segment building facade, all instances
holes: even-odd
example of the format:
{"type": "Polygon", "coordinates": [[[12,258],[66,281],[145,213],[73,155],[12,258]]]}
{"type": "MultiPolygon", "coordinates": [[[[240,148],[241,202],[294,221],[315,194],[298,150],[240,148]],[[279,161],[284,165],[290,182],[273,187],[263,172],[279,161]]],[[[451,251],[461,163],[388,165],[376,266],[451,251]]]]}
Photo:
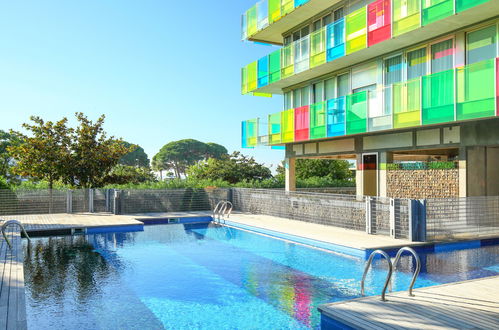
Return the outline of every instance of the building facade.
{"type": "Polygon", "coordinates": [[[242,36],[245,40],[281,45],[279,49],[249,64],[242,69],[242,93],[258,95],[283,94],[283,109],[266,117],[242,121],[242,146],[248,148],[263,146],[285,147],[286,153],[286,190],[295,190],[294,167],[296,158],[356,159],[357,195],[417,198],[499,195],[499,5],[499,0],[381,0],[347,1],[325,0],[263,0],[247,11],[242,18],[242,36]]]}

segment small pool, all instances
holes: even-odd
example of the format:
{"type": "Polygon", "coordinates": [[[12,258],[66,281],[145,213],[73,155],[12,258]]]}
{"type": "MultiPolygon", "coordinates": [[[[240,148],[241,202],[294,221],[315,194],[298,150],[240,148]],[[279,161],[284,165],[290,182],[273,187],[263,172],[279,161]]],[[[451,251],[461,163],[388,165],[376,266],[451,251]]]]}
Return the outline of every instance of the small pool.
{"type": "MultiPolygon", "coordinates": [[[[28,327],[34,329],[62,328],[69,329],[306,329],[319,327],[320,317],[317,306],[325,303],[355,298],[359,296],[361,278],[365,259],[332,253],[237,229],[205,223],[144,226],[144,231],[107,233],[80,236],[33,239],[30,246],[24,241],[25,257],[24,261],[28,327]]],[[[499,274],[499,245],[471,249],[421,253],[423,268],[415,287],[421,287],[499,274]]],[[[372,295],[380,293],[386,273],[384,262],[377,261],[367,280],[367,293],[372,295]]],[[[403,257],[401,271],[395,275],[395,290],[405,290],[410,281],[413,264],[409,257],[403,257]]]]}

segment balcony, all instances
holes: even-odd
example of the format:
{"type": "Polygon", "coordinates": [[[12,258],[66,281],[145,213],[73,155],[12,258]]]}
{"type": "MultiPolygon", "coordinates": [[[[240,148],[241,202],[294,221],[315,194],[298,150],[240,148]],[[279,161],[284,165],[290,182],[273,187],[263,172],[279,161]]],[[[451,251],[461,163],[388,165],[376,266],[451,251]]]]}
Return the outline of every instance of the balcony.
{"type": "Polygon", "coordinates": [[[283,36],[282,35],[297,25],[329,8],[341,0],[322,1],[324,0],[262,0],[248,10],[242,16],[242,40],[246,40],[260,42],[282,45],[283,36]]]}
{"type": "Polygon", "coordinates": [[[499,116],[499,86],[499,61],[499,57],[465,66],[424,76],[411,80],[380,87],[372,91],[364,91],[269,115],[267,120],[254,119],[242,122],[242,146],[248,148],[259,146],[280,145],[293,142],[342,137],[366,133],[431,125],[499,116]]]}
{"type": "Polygon", "coordinates": [[[431,39],[495,16],[499,15],[499,0],[438,0],[433,0],[431,7],[426,0],[423,7],[421,0],[378,0],[321,29],[248,65],[242,69],[242,94],[254,92],[258,93],[281,94],[283,89],[297,84],[388,53],[412,45],[431,39]],[[452,3],[452,14],[447,9],[448,1],[452,3]]]}

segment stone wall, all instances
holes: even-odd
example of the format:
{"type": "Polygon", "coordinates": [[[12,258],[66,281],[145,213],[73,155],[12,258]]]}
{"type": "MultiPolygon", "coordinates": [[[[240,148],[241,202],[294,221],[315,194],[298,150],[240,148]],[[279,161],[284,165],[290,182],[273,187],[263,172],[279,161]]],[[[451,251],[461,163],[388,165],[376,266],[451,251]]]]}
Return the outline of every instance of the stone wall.
{"type": "Polygon", "coordinates": [[[426,170],[387,170],[387,197],[398,198],[422,199],[433,198],[438,198],[459,197],[459,169],[428,169],[426,170]]]}

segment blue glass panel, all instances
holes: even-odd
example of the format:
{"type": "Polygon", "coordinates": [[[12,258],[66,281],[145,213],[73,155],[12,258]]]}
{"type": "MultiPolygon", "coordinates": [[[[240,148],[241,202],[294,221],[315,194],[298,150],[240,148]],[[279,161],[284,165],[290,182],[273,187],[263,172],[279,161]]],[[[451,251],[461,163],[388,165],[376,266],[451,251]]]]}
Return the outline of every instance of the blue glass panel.
{"type": "Polygon", "coordinates": [[[310,1],[308,0],[296,0],[294,1],[295,7],[295,8],[304,4],[310,1]]]}
{"type": "Polygon", "coordinates": [[[249,148],[247,144],[247,134],[246,125],[246,121],[242,121],[241,130],[241,147],[244,148],[249,148]]]}
{"type": "Polygon", "coordinates": [[[345,124],[346,102],[345,96],[334,99],[328,100],[327,103],[327,137],[332,137],[345,135],[345,124]]]}
{"type": "Polygon", "coordinates": [[[258,88],[268,85],[269,81],[269,63],[268,56],[266,56],[258,60],[258,88]]]}
{"type": "Polygon", "coordinates": [[[328,62],[343,56],[345,55],[345,22],[343,18],[333,23],[328,25],[326,29],[326,34],[327,60],[328,62]]]}

